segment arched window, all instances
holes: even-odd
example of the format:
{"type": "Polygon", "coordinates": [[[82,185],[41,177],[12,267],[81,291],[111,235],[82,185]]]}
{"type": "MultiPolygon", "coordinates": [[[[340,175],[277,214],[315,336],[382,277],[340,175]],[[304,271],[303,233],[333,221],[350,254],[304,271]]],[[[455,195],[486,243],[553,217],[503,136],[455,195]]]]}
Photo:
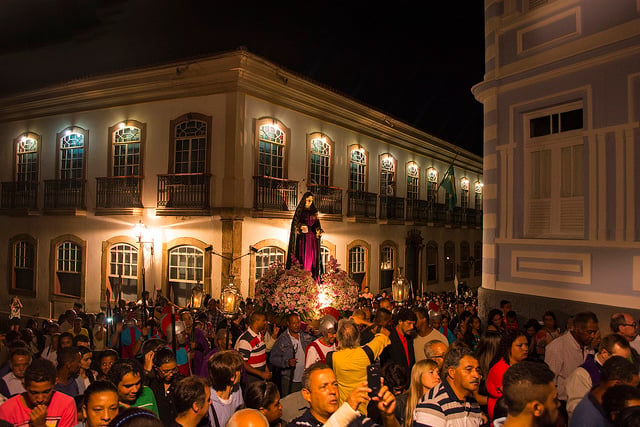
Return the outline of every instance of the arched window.
{"type": "Polygon", "coordinates": [[[482,204],[482,196],[483,184],[478,181],[477,181],[474,186],[475,203],[474,204],[476,210],[481,210],[483,209],[482,204]]]}
{"type": "Polygon", "coordinates": [[[111,246],[109,251],[108,272],[108,279],[113,292],[119,292],[121,295],[114,295],[115,298],[120,298],[129,301],[137,301],[138,297],[138,248],[128,243],[118,243],[111,246]]]}
{"type": "Polygon", "coordinates": [[[361,147],[357,146],[351,149],[349,156],[350,161],[349,165],[349,190],[355,192],[366,192],[367,170],[367,152],[361,147]]]}
{"type": "Polygon", "coordinates": [[[330,140],[327,137],[320,134],[316,134],[311,138],[310,145],[309,174],[309,182],[311,185],[324,186],[326,187],[331,185],[331,177],[332,147],[330,140]]]}
{"type": "Polygon", "coordinates": [[[455,273],[455,244],[451,241],[447,241],[444,245],[444,281],[453,281],[455,273]]]}
{"type": "Polygon", "coordinates": [[[396,186],[396,162],[394,158],[389,154],[381,155],[380,162],[380,195],[387,196],[395,196],[396,186]]]}
{"type": "Polygon", "coordinates": [[[438,280],[438,244],[434,241],[429,241],[426,248],[426,252],[427,283],[436,283],[438,280]]]}
{"type": "Polygon", "coordinates": [[[261,249],[256,253],[255,258],[255,280],[261,278],[271,265],[277,262],[284,264],[285,262],[285,251],[277,247],[273,246],[268,246],[261,249]]]}
{"type": "Polygon", "coordinates": [[[112,151],[112,159],[113,163],[112,172],[112,176],[119,177],[142,176],[142,160],[143,126],[136,122],[123,122],[111,128],[110,132],[112,151]]]}
{"type": "Polygon", "coordinates": [[[482,242],[480,241],[476,241],[474,245],[474,276],[478,276],[482,274],[482,242]]]}
{"type": "Polygon", "coordinates": [[[11,280],[9,293],[18,294],[36,297],[35,271],[36,265],[36,240],[30,236],[26,235],[20,235],[10,239],[10,251],[11,257],[10,262],[11,280]]]}
{"type": "Polygon", "coordinates": [[[74,127],[66,130],[58,135],[59,160],[58,165],[59,180],[82,180],[85,175],[85,156],[87,133],[84,129],[74,127]]]}
{"type": "Polygon", "coordinates": [[[469,278],[470,274],[470,249],[469,244],[466,240],[460,243],[460,278],[464,279],[469,278]]]}
{"type": "Polygon", "coordinates": [[[31,133],[26,133],[17,138],[15,147],[16,151],[15,180],[21,183],[34,182],[38,182],[38,158],[40,137],[38,135],[31,133]]]}
{"type": "Polygon", "coordinates": [[[360,246],[354,246],[349,251],[349,274],[352,279],[362,286],[365,278],[366,272],[366,251],[364,247],[360,246]]]}
{"type": "Polygon", "coordinates": [[[390,288],[393,280],[394,273],[396,266],[396,251],[394,246],[390,245],[384,245],[380,247],[380,290],[390,288]]]}
{"type": "Polygon", "coordinates": [[[174,174],[182,174],[203,173],[207,172],[208,158],[208,141],[209,123],[204,118],[196,118],[189,114],[187,118],[174,124],[174,174]]]}
{"type": "Polygon", "coordinates": [[[54,243],[54,268],[53,295],[78,299],[83,298],[84,282],[84,274],[86,258],[85,251],[85,243],[77,239],[70,237],[64,237],[54,243]]]}
{"type": "Polygon", "coordinates": [[[407,200],[419,200],[419,187],[420,171],[418,165],[414,162],[410,162],[407,166],[407,200]]]}
{"type": "Polygon", "coordinates": [[[284,163],[286,139],[286,132],[276,123],[270,123],[259,126],[258,147],[259,156],[258,161],[258,175],[261,176],[275,178],[284,178],[284,163]]]}
{"type": "Polygon", "coordinates": [[[202,285],[204,274],[204,252],[198,248],[193,246],[184,245],[173,248],[169,252],[169,272],[168,276],[170,288],[174,293],[174,300],[176,304],[183,306],[187,304],[192,288],[198,284],[202,285]]]}
{"type": "Polygon", "coordinates": [[[436,169],[432,167],[427,169],[427,201],[431,204],[437,203],[438,176],[438,173],[436,169]]]}
{"type": "Polygon", "coordinates": [[[466,209],[469,207],[469,179],[465,177],[463,177],[460,181],[460,189],[461,187],[460,194],[460,204],[461,208],[466,209]]]}

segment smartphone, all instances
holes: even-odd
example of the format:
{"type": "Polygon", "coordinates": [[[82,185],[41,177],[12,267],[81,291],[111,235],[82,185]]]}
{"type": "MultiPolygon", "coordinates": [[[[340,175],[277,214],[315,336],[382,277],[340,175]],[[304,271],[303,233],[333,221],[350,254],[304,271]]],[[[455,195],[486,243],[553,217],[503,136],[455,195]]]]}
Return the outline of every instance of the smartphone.
{"type": "Polygon", "coordinates": [[[379,364],[375,363],[367,366],[367,376],[368,386],[371,390],[368,396],[373,397],[377,396],[381,388],[381,368],[379,364]]]}

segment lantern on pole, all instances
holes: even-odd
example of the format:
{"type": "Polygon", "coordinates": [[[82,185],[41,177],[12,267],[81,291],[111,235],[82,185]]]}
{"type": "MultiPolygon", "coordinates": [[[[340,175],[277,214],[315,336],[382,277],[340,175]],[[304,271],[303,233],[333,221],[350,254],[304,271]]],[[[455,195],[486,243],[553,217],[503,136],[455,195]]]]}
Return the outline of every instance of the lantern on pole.
{"type": "Polygon", "coordinates": [[[225,315],[230,317],[237,313],[242,296],[240,291],[233,282],[234,278],[235,277],[231,276],[230,277],[229,283],[225,285],[221,292],[220,302],[221,310],[225,315]]]}
{"type": "Polygon", "coordinates": [[[395,302],[400,305],[404,304],[409,297],[410,287],[409,282],[402,274],[402,270],[399,266],[392,282],[392,297],[395,302]]]}

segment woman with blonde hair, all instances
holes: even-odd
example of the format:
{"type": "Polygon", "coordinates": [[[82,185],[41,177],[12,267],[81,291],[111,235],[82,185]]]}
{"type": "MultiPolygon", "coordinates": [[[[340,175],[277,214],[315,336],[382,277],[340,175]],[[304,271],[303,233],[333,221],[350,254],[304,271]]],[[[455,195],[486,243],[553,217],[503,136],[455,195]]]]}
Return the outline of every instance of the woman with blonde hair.
{"type": "Polygon", "coordinates": [[[432,388],[437,385],[441,381],[437,362],[431,359],[424,359],[415,363],[411,371],[411,382],[408,391],[402,395],[398,397],[399,401],[403,396],[406,396],[406,408],[403,415],[404,419],[399,419],[400,425],[407,427],[411,427],[413,420],[413,412],[421,398],[432,388]]]}

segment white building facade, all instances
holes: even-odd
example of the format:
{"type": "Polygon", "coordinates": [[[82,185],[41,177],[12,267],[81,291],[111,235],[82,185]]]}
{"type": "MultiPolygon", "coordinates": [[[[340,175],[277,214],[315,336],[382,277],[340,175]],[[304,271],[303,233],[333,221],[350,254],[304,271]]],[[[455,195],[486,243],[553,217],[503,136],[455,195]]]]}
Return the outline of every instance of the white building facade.
{"type": "Polygon", "coordinates": [[[477,99],[484,104],[484,258],[481,300],[485,309],[497,306],[500,299],[512,300],[516,311],[526,317],[541,318],[545,309],[553,309],[560,319],[587,308],[595,311],[605,323],[612,312],[640,308],[640,172],[637,166],[640,162],[640,3],[634,0],[607,2],[571,0],[485,0],[485,78],[472,89],[477,99]]]}
{"type": "Polygon", "coordinates": [[[273,261],[285,261],[292,213],[304,191],[313,191],[324,231],[322,249],[324,257],[334,256],[345,271],[373,292],[389,287],[395,270],[401,269],[417,291],[452,290],[454,275],[471,286],[479,286],[481,277],[483,180],[481,158],[298,76],[243,50],[202,59],[84,79],[0,99],[0,131],[2,171],[0,251],[8,292],[0,295],[0,303],[7,308],[11,295],[20,295],[26,315],[53,317],[80,300],[89,312],[105,308],[107,290],[131,301],[139,298],[143,289],[168,296],[173,288],[178,304],[185,305],[194,286],[217,298],[223,285],[233,280],[246,298],[255,294],[255,281],[273,261]],[[458,205],[449,211],[444,190],[436,187],[454,158],[458,205]]]}

